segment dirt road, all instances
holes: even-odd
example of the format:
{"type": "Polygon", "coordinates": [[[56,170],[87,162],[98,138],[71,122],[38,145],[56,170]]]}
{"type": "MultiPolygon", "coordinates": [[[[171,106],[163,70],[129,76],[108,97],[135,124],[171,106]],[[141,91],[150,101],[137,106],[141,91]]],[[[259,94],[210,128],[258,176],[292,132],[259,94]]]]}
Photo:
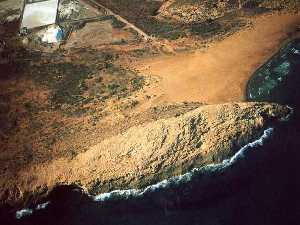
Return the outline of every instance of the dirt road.
{"type": "Polygon", "coordinates": [[[114,16],[116,19],[125,24],[130,28],[131,28],[137,32],[143,39],[147,41],[153,39],[143,31],[137,27],[133,24],[128,21],[124,18],[117,14],[113,12],[109,9],[104,6],[98,2],[93,0],[85,0],[81,2],[88,4],[87,5],[91,6],[96,9],[101,11],[101,10],[105,12],[105,14],[114,16]]]}
{"type": "Polygon", "coordinates": [[[237,101],[243,101],[245,98],[245,91],[246,85],[252,73],[272,55],[277,51],[281,43],[297,30],[300,24],[300,14],[289,14],[277,13],[261,16],[253,19],[253,26],[237,33],[221,41],[212,44],[204,51],[198,51],[194,53],[187,53],[141,60],[135,66],[141,73],[160,77],[161,82],[155,87],[149,88],[145,91],[150,95],[156,95],[155,104],[166,102],[191,101],[198,101],[206,103],[219,103],[237,101]]]}

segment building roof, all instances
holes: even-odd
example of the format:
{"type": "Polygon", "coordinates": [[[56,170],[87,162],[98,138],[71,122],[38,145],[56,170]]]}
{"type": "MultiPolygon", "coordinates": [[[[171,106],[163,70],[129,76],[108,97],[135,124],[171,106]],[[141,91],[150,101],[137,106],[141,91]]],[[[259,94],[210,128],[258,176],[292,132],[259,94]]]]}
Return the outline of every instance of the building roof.
{"type": "Polygon", "coordinates": [[[24,28],[30,29],[34,28],[48,25],[57,23],[56,22],[56,21],[58,10],[59,0],[26,0],[24,4],[22,19],[21,25],[21,29],[24,28]]]}

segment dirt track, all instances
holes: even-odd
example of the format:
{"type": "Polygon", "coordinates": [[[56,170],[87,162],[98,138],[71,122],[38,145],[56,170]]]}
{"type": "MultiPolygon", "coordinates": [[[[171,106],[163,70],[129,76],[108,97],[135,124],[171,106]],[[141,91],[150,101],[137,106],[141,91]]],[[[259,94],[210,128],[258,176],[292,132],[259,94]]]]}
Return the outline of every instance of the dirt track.
{"type": "Polygon", "coordinates": [[[144,40],[151,40],[151,37],[149,36],[143,31],[137,27],[133,24],[129,22],[124,18],[117,14],[113,12],[112,11],[101,4],[93,0],[84,0],[83,3],[85,3],[98,10],[104,10],[107,15],[111,15],[115,17],[117,19],[125,24],[129,27],[136,31],[139,35],[143,37],[144,40]]]}
{"type": "Polygon", "coordinates": [[[205,51],[199,51],[194,53],[180,54],[169,56],[158,57],[139,61],[135,66],[143,74],[159,76],[161,80],[158,86],[147,90],[149,94],[158,96],[154,104],[165,102],[192,101],[196,101],[208,103],[219,103],[237,101],[243,101],[245,98],[244,94],[247,82],[252,73],[272,55],[277,51],[283,41],[295,33],[300,24],[300,14],[283,14],[278,13],[261,16],[253,20],[253,27],[238,32],[222,41],[211,44],[205,51]]]}

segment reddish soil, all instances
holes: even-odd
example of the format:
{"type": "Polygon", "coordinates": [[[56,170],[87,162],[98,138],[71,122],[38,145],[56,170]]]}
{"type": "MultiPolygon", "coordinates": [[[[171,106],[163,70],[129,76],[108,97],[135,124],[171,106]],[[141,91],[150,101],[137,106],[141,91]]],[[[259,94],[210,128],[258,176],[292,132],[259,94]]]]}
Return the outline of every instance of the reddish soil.
{"type": "Polygon", "coordinates": [[[254,71],[268,59],[272,55],[277,51],[283,41],[287,39],[296,32],[300,24],[300,14],[293,14],[276,13],[265,15],[252,19],[253,26],[244,30],[240,31],[221,41],[212,43],[207,49],[197,51],[193,53],[188,53],[144,59],[140,60],[135,66],[142,74],[153,75],[159,77],[160,81],[155,87],[148,88],[148,94],[158,96],[152,101],[156,104],[167,102],[196,101],[207,103],[219,103],[245,100],[245,90],[247,82],[254,71]]]}

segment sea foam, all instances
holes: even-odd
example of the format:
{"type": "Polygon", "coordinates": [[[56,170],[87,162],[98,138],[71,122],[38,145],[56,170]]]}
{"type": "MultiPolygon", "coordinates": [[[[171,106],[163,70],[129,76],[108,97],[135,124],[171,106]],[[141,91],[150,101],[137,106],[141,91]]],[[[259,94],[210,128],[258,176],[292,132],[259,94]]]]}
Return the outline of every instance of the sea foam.
{"type": "Polygon", "coordinates": [[[199,173],[203,174],[207,174],[211,172],[219,171],[220,172],[231,166],[240,160],[245,158],[248,152],[259,146],[263,146],[266,141],[272,136],[274,130],[273,128],[269,128],[264,131],[262,136],[258,139],[248,144],[243,147],[234,155],[229,159],[225,160],[221,163],[217,164],[210,164],[206,166],[192,169],[191,171],[182,175],[170,178],[153,185],[151,185],[143,189],[116,190],[111,192],[107,193],[100,194],[96,196],[90,196],[94,201],[101,202],[118,199],[126,199],[130,198],[141,197],[146,194],[157,191],[166,189],[171,186],[173,187],[180,184],[181,185],[187,183],[191,181],[193,177],[199,175],[199,173]]]}
{"type": "MultiPolygon", "coordinates": [[[[238,162],[246,158],[248,153],[256,149],[256,147],[263,146],[266,141],[271,138],[274,131],[274,128],[269,128],[264,131],[262,136],[258,139],[250,143],[241,148],[238,152],[229,159],[217,164],[210,164],[206,166],[192,169],[190,172],[174,177],[167,179],[155,184],[149,186],[143,189],[116,190],[108,193],[103,193],[95,196],[89,195],[92,200],[96,202],[103,202],[115,200],[123,200],[137,198],[142,198],[144,195],[166,190],[171,186],[175,188],[179,186],[190,182],[196,177],[203,176],[218,172],[221,172],[238,162]]],[[[32,209],[23,209],[16,212],[16,219],[21,219],[28,216],[32,215],[36,210],[42,210],[47,208],[50,203],[49,201],[39,205],[32,209]]]]}

